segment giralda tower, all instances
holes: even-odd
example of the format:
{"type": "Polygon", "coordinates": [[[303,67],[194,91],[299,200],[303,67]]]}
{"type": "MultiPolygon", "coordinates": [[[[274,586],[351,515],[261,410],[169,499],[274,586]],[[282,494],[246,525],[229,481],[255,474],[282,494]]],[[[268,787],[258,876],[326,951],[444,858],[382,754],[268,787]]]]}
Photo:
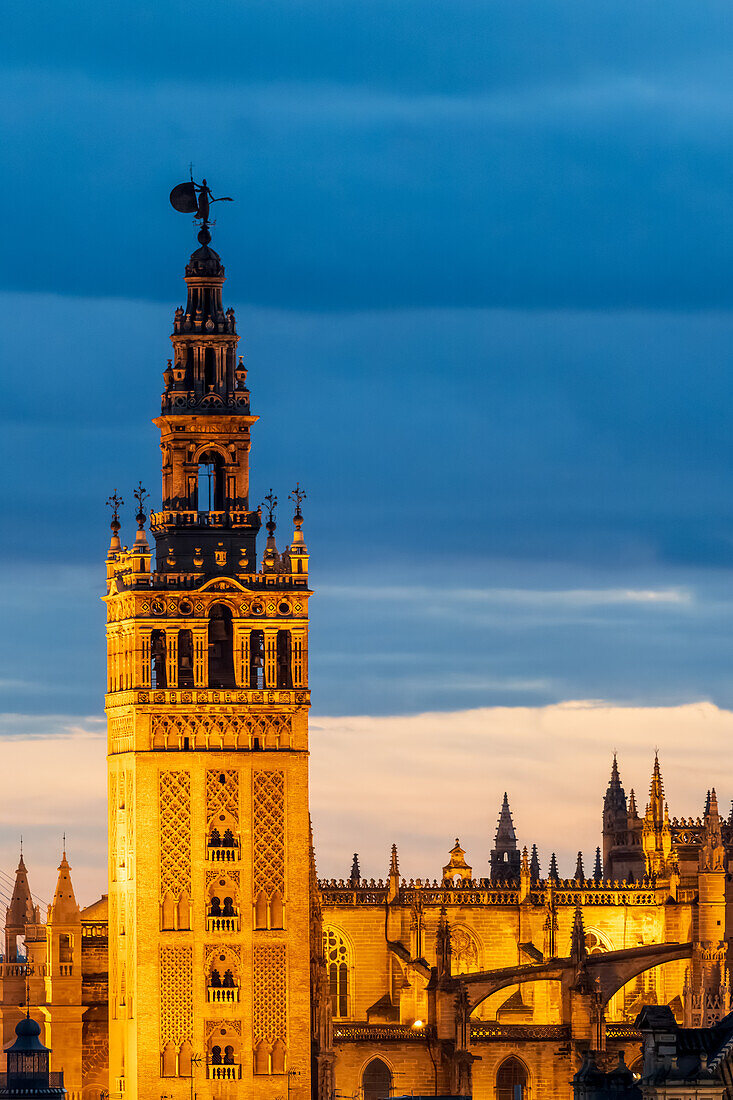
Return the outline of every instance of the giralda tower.
{"type": "Polygon", "coordinates": [[[162,508],[150,516],[155,543],[155,566],[145,532],[144,494],[138,494],[138,531],[130,550],[120,544],[116,504],[107,567],[109,847],[110,1092],[113,1097],[187,1100],[192,1090],[199,1096],[306,1097],[310,1095],[309,985],[308,661],[308,556],[301,529],[300,493],[296,490],[293,542],[279,554],[271,509],[263,560],[258,564],[255,543],[262,515],[249,504],[249,457],[252,416],[233,312],[222,307],[223,267],[205,222],[185,273],[187,304],[175,312],[172,359],[165,370],[161,412],[162,508]]]}

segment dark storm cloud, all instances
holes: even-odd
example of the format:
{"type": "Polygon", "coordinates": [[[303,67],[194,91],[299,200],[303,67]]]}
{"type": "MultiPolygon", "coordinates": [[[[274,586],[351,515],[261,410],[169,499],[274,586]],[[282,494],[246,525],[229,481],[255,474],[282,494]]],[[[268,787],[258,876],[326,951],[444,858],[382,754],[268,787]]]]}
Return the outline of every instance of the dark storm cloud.
{"type": "MultiPolygon", "coordinates": [[[[394,311],[319,315],[239,307],[237,313],[253,402],[252,504],[272,486],[282,501],[297,478],[307,485],[306,530],[317,597],[313,603],[312,666],[314,703],[319,714],[383,714],[489,705],[541,705],[571,698],[603,698],[632,703],[677,703],[702,698],[733,706],[730,568],[733,506],[730,441],[732,314],[550,313],[519,311],[394,311]]],[[[104,500],[116,486],[125,499],[123,538],[132,540],[131,489],[139,476],[158,499],[159,450],[153,425],[183,255],[170,278],[168,307],[132,301],[7,294],[6,397],[0,416],[7,462],[4,486],[4,630],[0,636],[2,711],[97,714],[104,680],[103,605],[98,601],[109,532],[104,500]],[[34,670],[43,667],[42,691],[34,670]]],[[[289,539],[290,510],[280,507],[278,544],[289,539]]],[[[243,264],[223,249],[236,287],[243,264]]]]}
{"type": "Polygon", "coordinates": [[[14,108],[0,125],[5,148],[6,238],[15,262],[3,270],[4,284],[34,290],[165,299],[189,227],[166,208],[166,194],[192,158],[217,188],[236,194],[238,205],[220,218],[228,253],[248,260],[240,297],[262,305],[320,310],[411,306],[638,307],[711,307],[731,303],[733,129],[731,62],[733,19],[728,5],[537,2],[454,3],[259,2],[128,6],[38,4],[33,21],[16,5],[6,39],[4,89],[14,108]]]}

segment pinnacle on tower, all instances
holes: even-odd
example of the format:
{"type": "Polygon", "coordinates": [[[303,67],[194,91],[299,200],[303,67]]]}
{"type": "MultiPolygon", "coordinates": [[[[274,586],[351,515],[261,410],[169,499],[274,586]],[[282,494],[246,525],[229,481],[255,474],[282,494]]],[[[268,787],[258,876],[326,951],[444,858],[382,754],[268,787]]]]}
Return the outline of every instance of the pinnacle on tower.
{"type": "Polygon", "coordinates": [[[571,941],[571,957],[577,967],[587,957],[587,949],[585,941],[585,933],[582,910],[579,903],[575,909],[571,941]]]}
{"type": "Polygon", "coordinates": [[[514,829],[507,793],[505,791],[499,817],[497,829],[495,837],[495,844],[503,843],[507,844],[512,843],[516,845],[516,835],[514,829]]]}
{"type": "Polygon", "coordinates": [[[610,816],[626,815],[626,798],[624,789],[621,783],[617,760],[617,755],[614,751],[610,778],[604,800],[604,825],[610,816]]]}
{"type": "Polygon", "coordinates": [[[603,878],[601,851],[600,845],[596,849],[595,863],[593,875],[594,882],[601,882],[603,878]]]}
{"type": "Polygon", "coordinates": [[[11,901],[6,911],[6,928],[23,929],[26,924],[33,923],[34,919],[34,909],[28,881],[27,871],[21,850],[19,862],[16,872],[15,881],[11,901]]]}
{"type": "Polygon", "coordinates": [[[582,851],[578,851],[574,879],[577,881],[585,881],[585,875],[584,871],[582,851]]]}
{"type": "Polygon", "coordinates": [[[650,785],[650,800],[649,809],[653,823],[656,828],[660,828],[664,820],[664,790],[662,777],[658,757],[658,752],[655,752],[655,757],[652,775],[650,785]]]}
{"type": "Polygon", "coordinates": [[[349,881],[353,884],[358,886],[361,876],[358,857],[358,853],[354,853],[349,881]]]}
{"type": "Polygon", "coordinates": [[[520,855],[508,800],[508,796],[505,791],[498,820],[493,849],[490,854],[491,879],[495,882],[518,880],[520,872],[520,855]]]}
{"type": "Polygon", "coordinates": [[[559,882],[559,876],[556,856],[555,852],[552,852],[550,862],[548,874],[548,879],[556,883],[559,882]]]}
{"type": "Polygon", "coordinates": [[[540,865],[537,846],[533,843],[530,861],[530,877],[532,882],[537,882],[540,877],[540,865]]]}
{"type": "Polygon", "coordinates": [[[65,849],[62,854],[62,858],[58,868],[58,876],[53,901],[49,907],[48,914],[49,923],[61,924],[72,923],[78,920],[80,911],[76,900],[70,875],[71,869],[66,857],[65,849]]]}

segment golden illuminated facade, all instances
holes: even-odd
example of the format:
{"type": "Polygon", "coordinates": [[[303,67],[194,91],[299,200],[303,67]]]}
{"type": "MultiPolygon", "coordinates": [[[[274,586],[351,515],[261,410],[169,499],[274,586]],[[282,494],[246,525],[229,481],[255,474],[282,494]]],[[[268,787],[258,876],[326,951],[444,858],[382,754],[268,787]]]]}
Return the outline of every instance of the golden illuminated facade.
{"type": "Polygon", "coordinates": [[[570,1100],[572,1078],[589,1051],[605,1066],[623,1052],[629,1065],[640,1066],[639,1009],[668,1007],[681,1025],[706,1029],[728,1013],[733,907],[733,816],[724,821],[712,789],[700,818],[670,818],[656,758],[645,812],[624,792],[615,758],[602,812],[602,843],[592,868],[579,857],[572,877],[561,877],[554,855],[543,875],[536,851],[520,845],[505,795],[492,848],[470,864],[457,839],[444,866],[423,879],[403,879],[394,847],[385,879],[364,879],[356,856],[347,879],[317,882],[308,820],[308,559],[297,486],[292,541],[281,553],[276,546],[273,495],[266,496],[268,537],[260,560],[255,547],[263,516],[249,502],[250,404],[233,311],[222,308],[223,267],[205,224],[186,270],[187,304],[176,312],[161,409],[162,507],[151,515],[155,562],[146,532],[145,490],[138,488],[138,531],[131,548],[121,546],[116,494],[107,567],[109,894],[84,910],[77,906],[64,853],[53,903],[42,921],[21,859],[6,920],[5,951],[0,967],[0,1020],[6,1044],[27,1005],[74,1100],[175,1100],[244,1097],[260,1100],[382,1100],[403,1094],[472,1096],[479,1100],[570,1100]]]}
{"type": "Polygon", "coordinates": [[[145,535],[144,491],[138,491],[138,533],[131,549],[120,546],[116,508],[107,567],[109,850],[109,977],[110,1091],[133,1098],[188,1097],[193,1075],[197,1096],[307,1097],[310,1089],[309,896],[308,745],[308,555],[301,532],[300,491],[295,492],[295,528],[291,546],[278,554],[272,510],[261,568],[255,555],[261,512],[249,508],[249,453],[253,423],[233,312],[222,308],[224,269],[205,225],[186,270],[187,305],[176,312],[161,412],[162,508],[151,515],[155,564],[145,535]]]}

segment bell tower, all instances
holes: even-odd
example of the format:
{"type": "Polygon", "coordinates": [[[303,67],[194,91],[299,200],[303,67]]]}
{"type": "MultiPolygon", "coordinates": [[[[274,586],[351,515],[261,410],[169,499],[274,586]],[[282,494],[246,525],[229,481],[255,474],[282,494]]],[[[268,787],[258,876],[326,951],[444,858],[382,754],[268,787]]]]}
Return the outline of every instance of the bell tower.
{"type": "Polygon", "coordinates": [[[222,307],[224,269],[205,221],[186,270],[187,303],[176,311],[158,426],[162,453],[162,508],[150,515],[156,562],[146,536],[145,489],[136,490],[138,530],[130,549],[120,544],[119,497],[112,497],[112,537],[107,560],[108,729],[110,1093],[132,1100],[223,1096],[223,1091],[264,1098],[310,1096],[308,730],[308,555],[302,532],[301,489],[293,490],[294,531],[290,545],[277,552],[274,496],[269,497],[267,545],[259,568],[255,549],[262,513],[249,507],[249,451],[253,424],[233,310],[222,307]]]}

